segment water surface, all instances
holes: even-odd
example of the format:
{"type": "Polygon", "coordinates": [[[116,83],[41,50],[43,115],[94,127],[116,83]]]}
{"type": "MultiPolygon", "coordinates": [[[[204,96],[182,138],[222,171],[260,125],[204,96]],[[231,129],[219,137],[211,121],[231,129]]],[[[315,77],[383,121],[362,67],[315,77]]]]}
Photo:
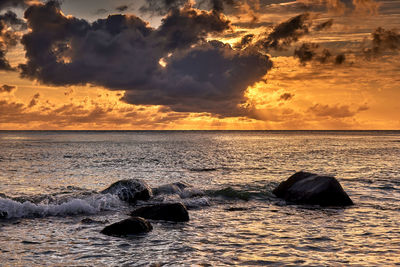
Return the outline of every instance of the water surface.
{"type": "Polygon", "coordinates": [[[399,265],[400,234],[400,132],[394,131],[343,132],[287,131],[278,132],[256,131],[114,132],[17,132],[1,131],[0,136],[0,194],[0,209],[7,209],[9,217],[0,221],[0,250],[2,266],[80,265],[91,266],[135,266],[157,264],[166,266],[189,265],[311,265],[399,265]],[[170,195],[158,196],[158,201],[181,201],[190,206],[190,222],[184,223],[152,222],[154,230],[146,235],[124,238],[108,237],[99,233],[105,225],[125,218],[131,208],[114,197],[96,193],[119,179],[142,178],[153,188],[173,182],[184,182],[191,185],[191,191],[202,193],[188,196],[170,195]],[[326,208],[290,205],[274,197],[271,191],[280,182],[299,170],[335,175],[355,203],[351,208],[326,208]],[[82,218],[90,218],[107,223],[89,224],[81,223],[82,218]]]}

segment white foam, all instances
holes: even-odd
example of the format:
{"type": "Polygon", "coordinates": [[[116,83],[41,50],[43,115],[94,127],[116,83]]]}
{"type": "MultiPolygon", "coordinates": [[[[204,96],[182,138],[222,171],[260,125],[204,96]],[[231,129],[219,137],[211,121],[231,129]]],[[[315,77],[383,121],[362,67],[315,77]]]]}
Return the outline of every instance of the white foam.
{"type": "Polygon", "coordinates": [[[83,214],[94,214],[102,211],[115,209],[123,205],[117,196],[109,194],[99,194],[82,199],[71,199],[65,202],[58,204],[35,204],[28,201],[21,203],[13,200],[0,197],[0,212],[6,212],[7,214],[6,218],[38,217],[55,216],[61,216],[83,214]]]}
{"type": "Polygon", "coordinates": [[[185,199],[183,200],[183,204],[188,208],[197,208],[205,206],[210,206],[210,202],[208,198],[206,197],[199,197],[201,198],[185,199]]]}

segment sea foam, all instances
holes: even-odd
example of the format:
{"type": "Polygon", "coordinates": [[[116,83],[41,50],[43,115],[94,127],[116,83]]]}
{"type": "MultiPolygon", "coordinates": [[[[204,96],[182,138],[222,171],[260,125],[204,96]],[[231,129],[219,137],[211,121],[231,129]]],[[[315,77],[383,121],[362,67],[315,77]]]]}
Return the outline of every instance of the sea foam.
{"type": "Polygon", "coordinates": [[[65,202],[57,204],[36,204],[29,201],[26,201],[22,203],[14,200],[0,197],[0,213],[3,217],[8,219],[15,218],[37,217],[58,216],[65,216],[81,214],[95,214],[101,211],[114,210],[124,204],[119,200],[117,196],[109,194],[97,194],[83,199],[75,198],[68,200],[65,202]]]}

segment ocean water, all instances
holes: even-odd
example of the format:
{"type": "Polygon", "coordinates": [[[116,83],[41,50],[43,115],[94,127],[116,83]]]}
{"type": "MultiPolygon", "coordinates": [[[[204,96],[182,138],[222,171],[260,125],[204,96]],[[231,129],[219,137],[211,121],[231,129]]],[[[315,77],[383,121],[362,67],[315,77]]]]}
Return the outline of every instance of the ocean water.
{"type": "Polygon", "coordinates": [[[237,265],[245,266],[272,265],[314,266],[341,265],[367,266],[376,265],[400,265],[400,131],[333,132],[297,131],[291,132],[249,131],[97,132],[15,132],[1,131],[0,138],[0,211],[7,211],[6,218],[0,219],[0,266],[214,266],[237,265]],[[127,218],[131,207],[112,196],[97,193],[119,179],[138,178],[144,180],[153,188],[175,182],[183,182],[190,185],[186,191],[156,196],[152,201],[181,201],[189,207],[190,221],[185,223],[172,223],[151,220],[154,230],[147,234],[122,238],[105,236],[99,233],[106,225],[127,218]],[[354,206],[343,208],[323,208],[316,206],[290,205],[275,197],[271,192],[279,183],[300,170],[335,176],[354,202],[354,206]],[[82,223],[83,218],[95,220],[92,224],[82,223]]]}

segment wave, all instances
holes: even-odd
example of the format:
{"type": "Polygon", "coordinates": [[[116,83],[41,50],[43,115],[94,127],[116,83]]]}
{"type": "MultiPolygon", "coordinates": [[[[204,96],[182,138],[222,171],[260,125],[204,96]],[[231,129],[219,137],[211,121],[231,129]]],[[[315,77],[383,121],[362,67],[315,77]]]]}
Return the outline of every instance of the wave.
{"type": "Polygon", "coordinates": [[[207,195],[226,199],[236,199],[245,201],[249,201],[254,199],[265,200],[271,200],[271,198],[275,198],[271,190],[264,190],[267,188],[263,187],[257,189],[253,188],[235,189],[231,187],[227,187],[222,189],[216,190],[208,190],[206,191],[207,195]]]}
{"type": "Polygon", "coordinates": [[[212,205],[213,202],[219,203],[223,200],[237,200],[246,201],[255,200],[270,201],[276,198],[272,195],[271,188],[275,184],[272,183],[262,186],[256,184],[248,185],[240,185],[237,187],[226,187],[221,189],[211,190],[204,190],[181,182],[169,183],[152,189],[154,195],[148,200],[143,200],[136,203],[128,203],[120,200],[118,194],[102,193],[81,188],[71,186],[60,188],[63,191],[45,195],[22,196],[12,198],[0,193],[0,219],[25,218],[29,218],[53,216],[92,215],[104,211],[120,211],[134,205],[145,205],[151,203],[162,203],[181,202],[189,209],[195,209],[212,205]]]}
{"type": "Polygon", "coordinates": [[[0,218],[10,219],[15,218],[29,218],[53,216],[65,216],[86,214],[91,215],[103,211],[119,209],[123,204],[117,196],[109,194],[97,194],[82,199],[78,198],[74,198],[58,204],[36,204],[29,201],[19,202],[15,200],[0,197],[0,218]]]}

